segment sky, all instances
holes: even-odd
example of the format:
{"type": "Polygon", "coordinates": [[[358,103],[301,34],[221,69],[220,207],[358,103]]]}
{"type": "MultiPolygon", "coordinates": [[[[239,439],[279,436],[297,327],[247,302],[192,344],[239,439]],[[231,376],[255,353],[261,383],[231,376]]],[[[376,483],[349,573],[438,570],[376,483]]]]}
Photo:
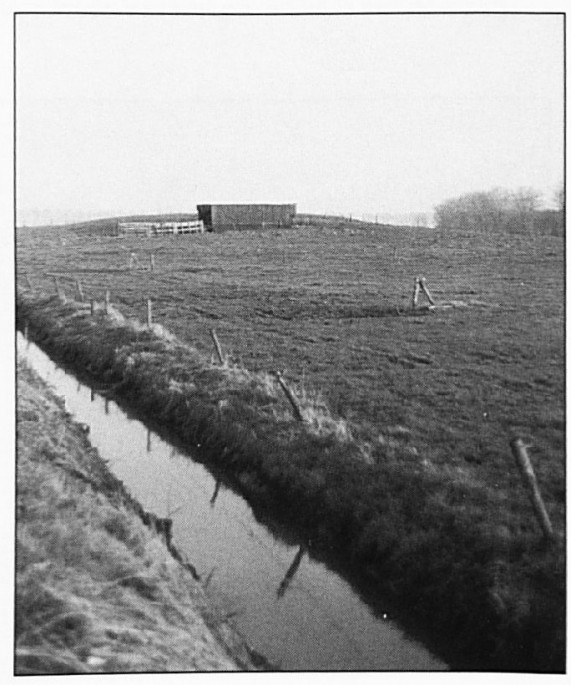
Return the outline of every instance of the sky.
{"type": "Polygon", "coordinates": [[[197,203],[236,202],[297,203],[299,211],[367,215],[431,211],[436,204],[460,194],[497,187],[538,189],[549,205],[563,178],[563,20],[561,15],[421,15],[208,17],[184,16],[20,15],[16,22],[16,199],[18,224],[54,223],[130,213],[193,212],[197,203]]]}

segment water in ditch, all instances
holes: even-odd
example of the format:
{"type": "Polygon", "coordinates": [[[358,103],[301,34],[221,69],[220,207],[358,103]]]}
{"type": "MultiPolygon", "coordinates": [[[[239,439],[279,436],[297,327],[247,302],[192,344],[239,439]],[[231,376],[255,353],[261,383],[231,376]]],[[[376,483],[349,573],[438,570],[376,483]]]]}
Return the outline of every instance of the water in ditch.
{"type": "Polygon", "coordinates": [[[447,665],[433,655],[422,645],[409,637],[385,614],[375,614],[344,579],[308,554],[305,549],[273,533],[256,519],[246,501],[215,479],[207,469],[148,429],[143,423],[130,417],[116,404],[99,395],[59,367],[36,346],[18,334],[18,353],[66,400],[66,407],[75,419],[90,426],[90,440],[115,474],[147,511],[173,519],[173,542],[195,566],[207,585],[207,592],[221,609],[232,616],[238,629],[252,647],[282,670],[447,670],[447,665]]]}

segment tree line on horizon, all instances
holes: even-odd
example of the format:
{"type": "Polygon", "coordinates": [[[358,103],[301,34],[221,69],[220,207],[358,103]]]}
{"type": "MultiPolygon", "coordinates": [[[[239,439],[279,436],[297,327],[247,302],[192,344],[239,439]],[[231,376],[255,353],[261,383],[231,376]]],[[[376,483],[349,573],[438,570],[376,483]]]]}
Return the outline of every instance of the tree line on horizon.
{"type": "Polygon", "coordinates": [[[495,188],[489,191],[472,192],[447,200],[436,206],[434,212],[436,228],[447,230],[464,230],[468,232],[505,232],[550,235],[563,235],[565,224],[565,198],[563,185],[557,191],[555,197],[556,209],[542,209],[540,193],[531,188],[520,188],[514,191],[501,188],[495,188]]]}

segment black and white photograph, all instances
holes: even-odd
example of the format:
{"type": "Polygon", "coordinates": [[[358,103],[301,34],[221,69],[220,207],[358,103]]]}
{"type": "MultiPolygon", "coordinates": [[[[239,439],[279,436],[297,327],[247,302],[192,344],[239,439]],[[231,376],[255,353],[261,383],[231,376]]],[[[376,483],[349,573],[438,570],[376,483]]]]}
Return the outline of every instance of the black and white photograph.
{"type": "Polygon", "coordinates": [[[3,14],[12,32],[13,151],[13,229],[4,225],[14,262],[3,275],[12,283],[11,351],[13,462],[13,508],[6,512],[14,542],[5,552],[14,574],[8,586],[12,676],[143,674],[279,673],[558,674],[567,673],[565,299],[566,15],[561,3],[510,3],[506,7],[364,2],[68,2],[22,3],[3,14]]]}

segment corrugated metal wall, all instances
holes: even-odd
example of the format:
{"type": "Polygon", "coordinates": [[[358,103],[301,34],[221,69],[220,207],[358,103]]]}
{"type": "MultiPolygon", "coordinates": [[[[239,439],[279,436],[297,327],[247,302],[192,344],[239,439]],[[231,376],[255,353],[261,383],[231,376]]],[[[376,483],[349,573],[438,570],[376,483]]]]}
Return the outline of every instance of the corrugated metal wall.
{"type": "Polygon", "coordinates": [[[273,204],[255,205],[244,204],[238,205],[218,205],[198,205],[199,216],[205,221],[206,226],[211,226],[213,231],[234,230],[245,230],[266,227],[291,227],[296,213],[296,204],[280,205],[273,204]]]}

